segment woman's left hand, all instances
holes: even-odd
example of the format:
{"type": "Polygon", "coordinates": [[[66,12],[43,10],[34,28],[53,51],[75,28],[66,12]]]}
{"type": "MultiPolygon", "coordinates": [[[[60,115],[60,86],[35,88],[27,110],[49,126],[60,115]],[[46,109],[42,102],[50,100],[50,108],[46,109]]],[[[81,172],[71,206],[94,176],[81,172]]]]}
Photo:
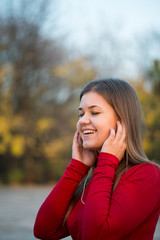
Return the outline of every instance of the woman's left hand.
{"type": "Polygon", "coordinates": [[[109,153],[114,155],[121,161],[123,157],[127,146],[126,145],[126,130],[124,124],[123,124],[119,121],[117,121],[117,129],[116,133],[114,129],[112,129],[110,130],[110,134],[109,136],[104,143],[102,147],[101,152],[104,152],[109,153]]]}

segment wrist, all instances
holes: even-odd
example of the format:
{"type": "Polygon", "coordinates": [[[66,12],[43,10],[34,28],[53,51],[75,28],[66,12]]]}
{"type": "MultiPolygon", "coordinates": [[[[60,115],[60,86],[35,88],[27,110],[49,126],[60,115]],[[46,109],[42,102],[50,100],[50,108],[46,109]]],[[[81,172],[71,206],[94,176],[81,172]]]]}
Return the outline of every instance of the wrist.
{"type": "Polygon", "coordinates": [[[77,166],[77,170],[78,168],[81,172],[81,170],[86,172],[87,171],[88,171],[90,167],[86,164],[83,162],[77,159],[73,158],[71,160],[71,164],[70,162],[71,166],[73,164],[77,166]]]}
{"type": "Polygon", "coordinates": [[[110,153],[104,152],[100,152],[98,159],[98,163],[97,166],[100,166],[109,165],[115,168],[116,170],[118,167],[118,165],[120,161],[119,160],[116,156],[110,153]]]}

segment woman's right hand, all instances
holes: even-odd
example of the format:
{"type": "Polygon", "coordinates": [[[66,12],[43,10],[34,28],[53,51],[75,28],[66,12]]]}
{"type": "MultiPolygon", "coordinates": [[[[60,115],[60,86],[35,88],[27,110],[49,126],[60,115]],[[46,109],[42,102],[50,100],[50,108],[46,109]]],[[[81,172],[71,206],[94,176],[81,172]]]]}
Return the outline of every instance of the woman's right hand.
{"type": "Polygon", "coordinates": [[[73,158],[80,161],[90,167],[92,167],[96,161],[96,157],[95,155],[93,151],[92,153],[92,151],[88,149],[84,149],[83,146],[83,142],[78,131],[76,131],[73,139],[72,150],[72,158],[73,158]]]}

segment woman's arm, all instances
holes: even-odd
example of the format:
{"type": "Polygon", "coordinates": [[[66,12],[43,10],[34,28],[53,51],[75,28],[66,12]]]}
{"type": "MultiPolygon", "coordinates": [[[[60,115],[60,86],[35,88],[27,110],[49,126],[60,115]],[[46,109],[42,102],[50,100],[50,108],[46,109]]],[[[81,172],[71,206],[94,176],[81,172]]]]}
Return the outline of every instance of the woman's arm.
{"type": "Polygon", "coordinates": [[[69,233],[66,227],[63,223],[66,212],[70,203],[70,201],[79,183],[87,172],[88,172],[89,168],[89,167],[79,161],[72,159],[71,163],[70,164],[66,169],[64,174],[60,180],[57,184],[53,189],[40,208],[38,213],[36,219],[34,227],[34,233],[35,237],[46,240],[48,239],[52,239],[57,240],[55,239],[60,239],[69,235],[69,233]]]}
{"type": "Polygon", "coordinates": [[[143,223],[156,208],[160,199],[160,190],[158,193],[158,187],[160,183],[160,172],[156,166],[152,164],[141,164],[133,167],[128,170],[123,175],[113,194],[112,193],[112,189],[114,180],[115,170],[118,165],[118,159],[113,155],[106,153],[100,153],[97,166],[94,172],[93,178],[85,202],[85,206],[82,227],[82,240],[88,240],[93,239],[93,235],[97,239],[113,239],[111,240],[123,239],[126,235],[130,233],[143,223]]]}

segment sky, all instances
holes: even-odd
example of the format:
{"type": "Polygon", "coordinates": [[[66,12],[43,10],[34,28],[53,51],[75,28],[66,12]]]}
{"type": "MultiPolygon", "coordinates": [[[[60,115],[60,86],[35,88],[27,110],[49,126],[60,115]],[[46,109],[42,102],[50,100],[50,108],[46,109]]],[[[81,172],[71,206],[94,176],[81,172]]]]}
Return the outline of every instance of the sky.
{"type": "MultiPolygon", "coordinates": [[[[160,30],[160,0],[51,0],[50,16],[56,16],[57,23],[58,27],[58,33],[64,35],[66,32],[67,38],[64,39],[68,44],[83,48],[91,39],[104,34],[106,32],[114,32],[119,38],[126,39],[130,39],[135,36],[142,35],[154,29],[160,30]]],[[[4,7],[6,0],[2,0],[0,4],[0,13],[4,7]]],[[[7,2],[18,2],[22,0],[10,0],[7,2]]]]}
{"type": "MultiPolygon", "coordinates": [[[[124,72],[130,71],[129,66],[133,74],[136,71],[134,66],[139,64],[141,54],[137,45],[139,42],[139,38],[141,41],[154,30],[160,31],[160,0],[51,0],[50,11],[48,15],[48,24],[46,23],[44,30],[44,34],[53,37],[57,36],[64,46],[68,48],[71,58],[78,56],[96,56],[96,63],[98,67],[103,64],[106,72],[107,70],[113,68],[110,72],[115,72],[115,67],[120,69],[124,72]],[[125,60],[127,64],[125,70],[120,62],[125,60]],[[56,31],[54,28],[54,19],[56,19],[56,31]]],[[[158,57],[160,60],[160,46],[159,48],[151,46],[152,54],[154,59],[158,57]]],[[[6,0],[0,2],[0,11],[4,9],[2,3],[6,3],[6,0]]],[[[8,0],[9,3],[11,1],[18,2],[22,0],[8,0]]]]}
{"type": "Polygon", "coordinates": [[[160,29],[160,0],[95,0],[58,0],[57,2],[56,11],[58,23],[60,31],[69,33],[70,37],[69,42],[78,46],[83,47],[90,38],[92,36],[99,35],[109,30],[117,33],[121,37],[125,39],[129,39],[137,35],[142,35],[146,32],[155,29],[160,29]]]}
{"type": "MultiPolygon", "coordinates": [[[[160,31],[160,0],[82,0],[55,0],[51,9],[51,13],[56,13],[57,24],[58,28],[58,33],[63,36],[62,41],[67,46],[70,51],[71,55],[75,52],[79,54],[88,54],[96,56],[96,64],[104,74],[110,71],[112,76],[116,68],[117,73],[122,74],[122,75],[127,72],[128,76],[132,72],[136,77],[136,72],[144,68],[139,64],[146,64],[143,58],[141,60],[141,54],[137,46],[139,39],[143,40],[143,39],[154,30],[160,31]],[[125,61],[125,67],[120,64],[121,60],[125,61]],[[110,39],[113,39],[113,42],[106,42],[110,39]],[[107,47],[110,48],[109,53],[107,47]],[[139,69],[137,71],[137,65],[139,69]]],[[[158,56],[160,59],[160,51],[153,50],[153,59],[158,56]]]]}

